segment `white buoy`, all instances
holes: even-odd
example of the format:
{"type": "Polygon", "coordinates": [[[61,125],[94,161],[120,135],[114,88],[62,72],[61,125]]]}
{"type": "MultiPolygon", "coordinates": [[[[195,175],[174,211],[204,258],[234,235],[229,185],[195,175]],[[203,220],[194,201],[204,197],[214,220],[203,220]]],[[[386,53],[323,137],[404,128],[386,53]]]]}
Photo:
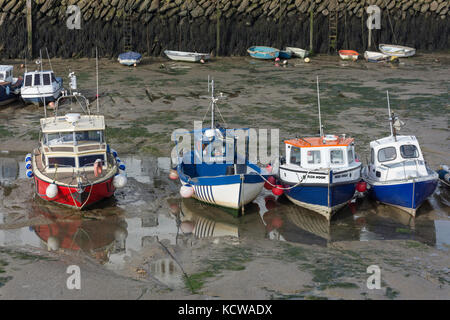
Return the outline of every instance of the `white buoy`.
{"type": "Polygon", "coordinates": [[[51,236],[47,239],[47,247],[48,251],[55,251],[59,249],[60,247],[60,241],[57,237],[51,236]]]}
{"type": "Polygon", "coordinates": [[[122,174],[119,174],[115,176],[113,180],[113,184],[115,188],[123,188],[127,183],[127,178],[126,176],[122,174]]]}
{"type": "Polygon", "coordinates": [[[184,198],[191,198],[194,193],[194,188],[190,185],[183,185],[180,189],[180,195],[184,198]]]}
{"type": "Polygon", "coordinates": [[[310,61],[310,57],[309,59],[308,57],[304,59],[305,64],[306,63],[309,63],[310,61]]]}
{"type": "Polygon", "coordinates": [[[195,227],[193,222],[189,221],[184,221],[180,224],[180,228],[183,233],[188,234],[193,232],[195,227]]]}
{"type": "Polygon", "coordinates": [[[52,199],[56,197],[58,193],[58,188],[56,184],[53,183],[49,185],[48,186],[46,190],[46,196],[50,199],[52,199]]]}

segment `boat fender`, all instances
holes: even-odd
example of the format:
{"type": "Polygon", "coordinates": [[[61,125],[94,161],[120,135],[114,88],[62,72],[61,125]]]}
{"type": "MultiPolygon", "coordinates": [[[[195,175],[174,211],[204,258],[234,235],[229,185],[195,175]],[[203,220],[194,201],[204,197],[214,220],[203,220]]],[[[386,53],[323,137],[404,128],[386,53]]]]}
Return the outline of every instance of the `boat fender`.
{"type": "Polygon", "coordinates": [[[127,183],[127,177],[125,175],[121,174],[117,175],[116,175],[113,180],[113,184],[115,188],[123,188],[127,183]]]}
{"type": "Polygon", "coordinates": [[[47,247],[48,251],[55,251],[59,249],[60,247],[60,241],[57,237],[53,236],[49,236],[47,240],[47,247]]]}
{"type": "Polygon", "coordinates": [[[31,169],[32,167],[31,161],[27,161],[25,165],[26,169],[31,169]]]}
{"type": "Polygon", "coordinates": [[[95,177],[97,177],[101,175],[102,173],[102,160],[98,159],[94,162],[94,173],[95,177]]]}
{"type": "Polygon", "coordinates": [[[187,184],[185,185],[183,185],[180,189],[180,195],[184,198],[188,198],[192,197],[194,193],[194,189],[191,185],[187,184]]]}
{"type": "Polygon", "coordinates": [[[120,163],[121,161],[122,160],[118,157],[114,158],[116,159],[116,162],[120,163]]]}
{"type": "Polygon", "coordinates": [[[115,159],[116,157],[117,159],[118,154],[114,149],[111,149],[111,152],[115,159]]]}
{"type": "Polygon", "coordinates": [[[269,178],[268,176],[267,182],[264,183],[264,188],[267,190],[271,190],[275,187],[273,187],[276,183],[276,178],[274,176],[270,176],[269,178]]]}
{"type": "Polygon", "coordinates": [[[367,183],[363,181],[361,181],[356,184],[356,189],[357,191],[362,193],[366,191],[367,189],[367,183]]]}
{"type": "Polygon", "coordinates": [[[123,171],[127,169],[126,168],[125,164],[121,163],[119,166],[119,169],[123,171]]]}
{"type": "Polygon", "coordinates": [[[52,183],[47,186],[46,192],[46,196],[50,199],[52,199],[56,197],[58,193],[58,188],[56,184],[52,183]]]}
{"type": "Polygon", "coordinates": [[[273,186],[272,193],[277,196],[281,196],[284,192],[282,188],[283,188],[283,185],[276,185],[274,188],[273,186]]]}
{"type": "Polygon", "coordinates": [[[25,162],[27,162],[32,160],[32,156],[31,153],[28,153],[25,157],[25,162]]]}
{"type": "Polygon", "coordinates": [[[32,178],[34,174],[33,174],[32,170],[28,170],[26,171],[26,175],[28,178],[32,178]]]}
{"type": "Polygon", "coordinates": [[[174,180],[178,179],[179,176],[178,175],[177,171],[173,169],[171,169],[169,174],[169,178],[172,180],[174,180]]]}

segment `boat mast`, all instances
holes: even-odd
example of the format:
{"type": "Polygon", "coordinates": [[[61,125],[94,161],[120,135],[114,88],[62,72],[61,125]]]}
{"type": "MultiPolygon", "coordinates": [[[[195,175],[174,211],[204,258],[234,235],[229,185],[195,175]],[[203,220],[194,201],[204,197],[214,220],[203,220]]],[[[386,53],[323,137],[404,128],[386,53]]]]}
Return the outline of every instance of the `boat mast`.
{"type": "MultiPolygon", "coordinates": [[[[40,48],[40,61],[41,71],[40,78],[43,74],[43,70],[42,55],[42,51],[40,48]]],[[[46,103],[45,94],[43,97],[44,106],[45,114],[45,118],[46,116],[46,103]]],[[[43,81],[43,79],[40,80],[43,81]]],[[[39,93],[39,88],[38,91],[39,93]]],[[[42,86],[42,83],[41,84],[42,86]]]]}
{"type": "Polygon", "coordinates": [[[214,129],[214,110],[215,106],[214,89],[214,81],[212,78],[211,83],[211,98],[212,104],[211,109],[212,107],[211,114],[211,129],[214,129]]]}
{"type": "Polygon", "coordinates": [[[97,112],[99,115],[99,92],[98,75],[98,50],[96,46],[96,98],[97,112]]]}
{"type": "Polygon", "coordinates": [[[321,123],[321,119],[320,104],[320,99],[319,84],[319,80],[317,75],[317,88],[318,104],[319,120],[319,128],[320,135],[322,138],[323,134],[323,128],[321,123]]]}
{"type": "Polygon", "coordinates": [[[389,94],[387,89],[387,96],[388,112],[388,120],[389,120],[391,136],[394,136],[393,129],[392,120],[393,122],[393,117],[391,116],[390,105],[389,94]]]}
{"type": "Polygon", "coordinates": [[[53,70],[51,63],[51,59],[50,61],[48,50],[46,46],[46,51],[49,62],[50,68],[52,72],[53,70]]]}

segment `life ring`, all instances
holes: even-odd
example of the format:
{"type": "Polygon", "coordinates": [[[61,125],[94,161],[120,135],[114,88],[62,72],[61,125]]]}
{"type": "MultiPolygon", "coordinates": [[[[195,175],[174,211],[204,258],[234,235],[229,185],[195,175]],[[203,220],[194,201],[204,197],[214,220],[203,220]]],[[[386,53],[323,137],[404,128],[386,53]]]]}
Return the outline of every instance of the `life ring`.
{"type": "Polygon", "coordinates": [[[94,173],[95,177],[97,177],[102,174],[102,161],[99,159],[97,159],[94,163],[94,173]]]}

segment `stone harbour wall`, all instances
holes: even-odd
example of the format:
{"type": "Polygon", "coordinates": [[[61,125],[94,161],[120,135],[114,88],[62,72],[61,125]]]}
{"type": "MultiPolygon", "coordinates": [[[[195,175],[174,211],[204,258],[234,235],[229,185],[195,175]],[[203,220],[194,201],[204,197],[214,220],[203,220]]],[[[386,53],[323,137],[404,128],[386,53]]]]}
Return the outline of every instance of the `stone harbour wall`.
{"type": "MultiPolygon", "coordinates": [[[[101,56],[113,57],[124,51],[126,39],[131,34],[132,49],[148,56],[161,56],[166,49],[187,51],[208,52],[218,56],[245,55],[247,48],[253,45],[263,45],[281,48],[291,46],[309,49],[310,41],[310,10],[313,14],[313,51],[323,53],[329,51],[329,20],[337,15],[337,49],[353,49],[362,52],[367,49],[368,33],[366,8],[370,5],[377,5],[381,10],[381,30],[372,30],[373,44],[393,43],[411,46],[424,51],[449,49],[449,1],[443,0],[31,0],[31,8],[33,57],[39,56],[39,50],[47,48],[51,57],[74,57],[93,56],[97,45],[101,56]],[[80,10],[80,29],[68,29],[67,20],[72,14],[66,13],[69,5],[76,5],[80,10]],[[132,31],[128,31],[129,24],[132,31]]],[[[27,0],[0,0],[0,58],[23,58],[27,53],[27,0]]]]}

